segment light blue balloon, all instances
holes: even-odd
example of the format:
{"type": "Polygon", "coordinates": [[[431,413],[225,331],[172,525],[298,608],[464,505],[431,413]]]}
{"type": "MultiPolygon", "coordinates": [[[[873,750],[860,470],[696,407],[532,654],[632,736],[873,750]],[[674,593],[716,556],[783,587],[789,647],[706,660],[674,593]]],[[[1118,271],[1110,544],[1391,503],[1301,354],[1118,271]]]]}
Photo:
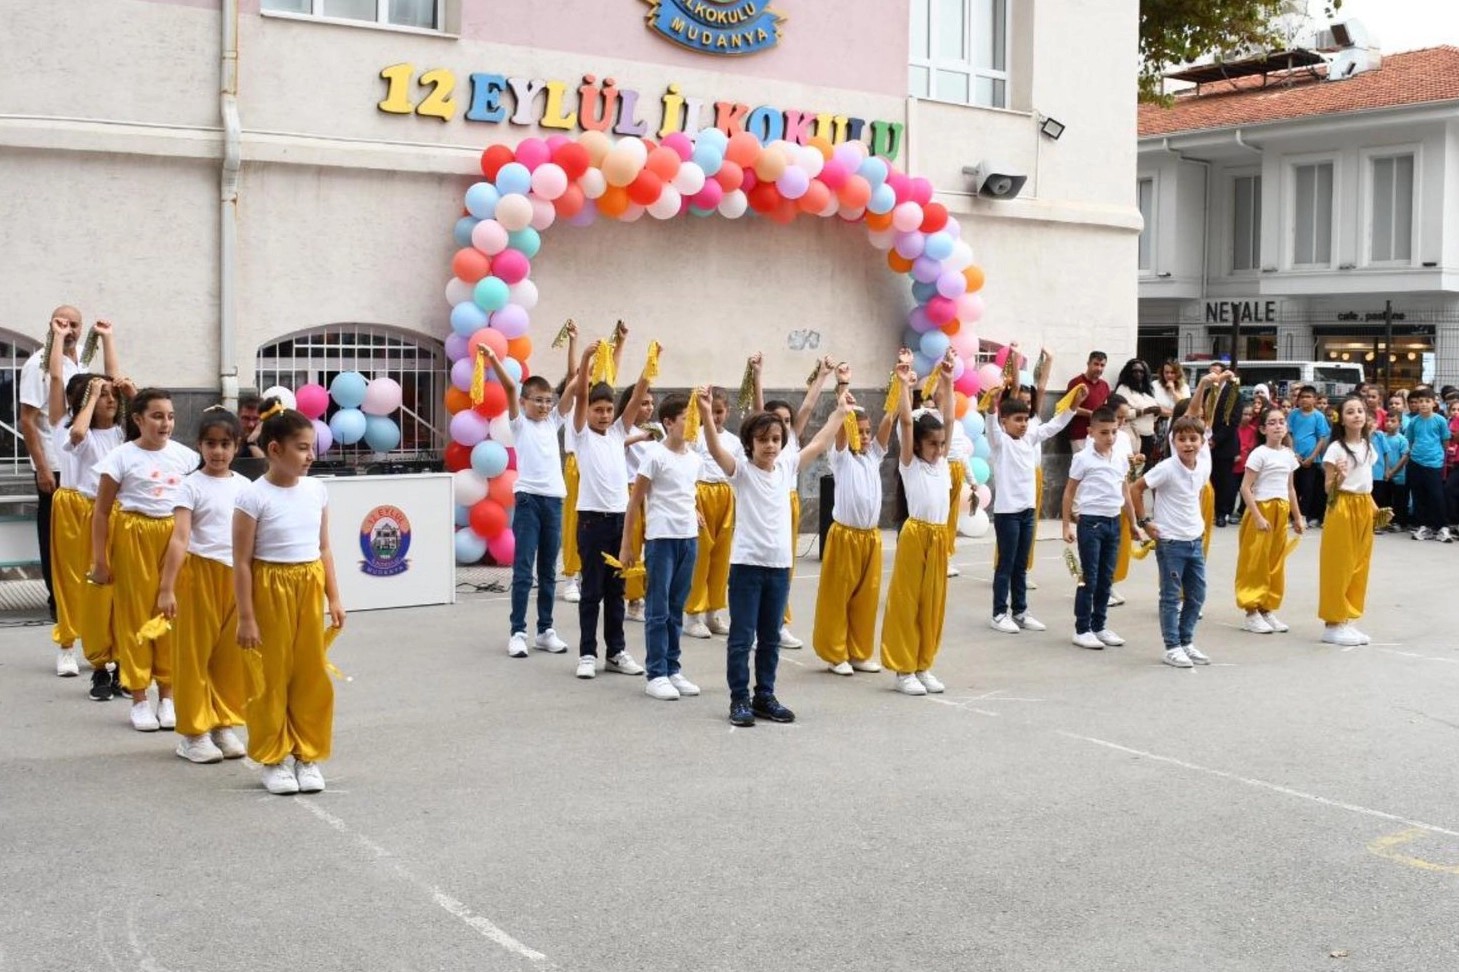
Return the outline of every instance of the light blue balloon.
{"type": "Polygon", "coordinates": [[[474,290],[474,302],[485,311],[494,312],[500,310],[508,304],[510,299],[510,293],[508,285],[498,277],[492,276],[487,276],[478,281],[474,290]]]}
{"type": "MultiPolygon", "coordinates": [[[[480,220],[493,218],[500,194],[494,186],[485,182],[479,182],[472,185],[467,191],[465,197],[465,205],[470,215],[480,220]]],[[[469,245],[469,240],[464,245],[469,245]]]]}
{"type": "Polygon", "coordinates": [[[970,408],[962,420],[964,429],[970,438],[975,440],[985,435],[985,421],[983,415],[970,408]]]}
{"type": "Polygon", "coordinates": [[[933,369],[934,365],[934,361],[923,354],[913,346],[914,354],[913,366],[916,373],[920,376],[929,375],[933,369]]]}
{"type": "Polygon", "coordinates": [[[872,155],[861,162],[857,173],[867,180],[874,189],[884,184],[889,174],[885,161],[872,155]]]}
{"type": "Polygon", "coordinates": [[[520,386],[522,379],[522,365],[516,358],[508,357],[502,362],[504,368],[508,373],[516,384],[520,386]]]}
{"type": "Polygon", "coordinates": [[[393,419],[387,416],[367,415],[364,440],[369,448],[376,452],[388,452],[398,447],[401,440],[401,431],[393,419]]]}
{"type": "Polygon", "coordinates": [[[867,211],[880,215],[890,212],[896,206],[896,197],[895,192],[890,186],[883,184],[876,187],[873,191],[866,207],[867,211]]]}
{"type": "MultiPolygon", "coordinates": [[[[358,409],[364,402],[368,382],[359,372],[348,371],[337,374],[330,384],[330,394],[336,404],[343,409],[358,409]]],[[[344,440],[348,442],[357,441],[360,436],[356,436],[353,440],[344,440]]],[[[362,429],[360,435],[364,435],[362,429]]]]}
{"type": "Polygon", "coordinates": [[[901,347],[905,347],[911,349],[916,349],[920,347],[922,333],[909,326],[903,330],[901,347]]]}
{"type": "Polygon", "coordinates": [[[462,505],[456,505],[453,518],[456,527],[465,527],[469,525],[470,508],[462,505]]]}
{"type": "Polygon", "coordinates": [[[933,297],[938,295],[938,291],[935,283],[914,281],[911,288],[912,294],[917,303],[924,304],[933,297]]]}
{"type": "Polygon", "coordinates": [[[991,448],[988,439],[984,435],[973,439],[973,457],[986,461],[990,460],[991,454],[991,448]]]}
{"type": "Polygon", "coordinates": [[[691,159],[702,169],[707,176],[714,176],[723,166],[723,154],[714,146],[702,142],[695,146],[691,159]]]}
{"type": "Polygon", "coordinates": [[[939,330],[932,330],[920,335],[920,351],[930,361],[940,360],[950,346],[950,340],[946,334],[939,330]]]}
{"type": "Polygon", "coordinates": [[[496,189],[502,196],[514,194],[526,195],[531,189],[531,172],[523,165],[516,162],[506,164],[499,170],[495,182],[496,189]]]}
{"type": "Polygon", "coordinates": [[[464,302],[453,307],[450,317],[451,326],[454,332],[464,338],[468,338],[478,330],[486,325],[488,320],[486,311],[473,302],[464,302]]]}
{"type": "Polygon", "coordinates": [[[473,447],[471,454],[471,463],[473,470],[486,479],[494,478],[507,469],[508,457],[506,450],[500,443],[490,440],[485,440],[473,447]]]}
{"type": "Polygon", "coordinates": [[[479,536],[471,528],[467,527],[456,531],[454,539],[455,554],[457,563],[463,565],[468,565],[478,563],[487,555],[487,541],[479,536]]]}
{"type": "Polygon", "coordinates": [[[539,232],[529,226],[520,230],[510,232],[508,236],[508,246],[512,249],[518,250],[529,259],[535,257],[541,248],[541,240],[539,232]]]}
{"type": "Polygon", "coordinates": [[[939,231],[928,236],[925,242],[923,251],[924,255],[939,261],[944,260],[952,254],[956,242],[949,234],[939,231]]]}
{"type": "Polygon", "coordinates": [[[453,230],[453,239],[458,247],[468,247],[472,245],[471,233],[475,226],[480,220],[471,216],[462,216],[457,222],[453,230]]]}
{"type": "Polygon", "coordinates": [[[975,483],[979,485],[986,484],[991,476],[991,469],[986,459],[974,455],[968,462],[968,466],[973,476],[975,483]]]}
{"type": "Polygon", "coordinates": [[[336,442],[348,445],[356,444],[363,438],[368,427],[367,418],[364,413],[357,408],[341,408],[330,419],[328,424],[336,442]]]}
{"type": "Polygon", "coordinates": [[[728,136],[721,130],[716,128],[701,130],[695,135],[696,145],[712,145],[722,152],[728,143],[728,136]]]}

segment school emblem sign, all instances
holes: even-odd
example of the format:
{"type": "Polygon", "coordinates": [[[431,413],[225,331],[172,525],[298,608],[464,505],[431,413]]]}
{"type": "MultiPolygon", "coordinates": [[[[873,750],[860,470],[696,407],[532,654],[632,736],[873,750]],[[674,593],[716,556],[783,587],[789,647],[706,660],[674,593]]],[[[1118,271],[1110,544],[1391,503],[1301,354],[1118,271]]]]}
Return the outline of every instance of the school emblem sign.
{"type": "Polygon", "coordinates": [[[361,571],[372,576],[381,577],[395,576],[403,573],[409,569],[408,553],[411,540],[411,529],[410,522],[404,511],[394,506],[385,505],[374,508],[363,521],[360,532],[360,546],[364,559],[361,563],[361,571]]]}
{"type": "Polygon", "coordinates": [[[675,44],[702,53],[725,56],[749,55],[772,48],[779,40],[779,24],[785,19],[769,8],[769,0],[647,0],[653,7],[646,20],[649,29],[675,44]]]}

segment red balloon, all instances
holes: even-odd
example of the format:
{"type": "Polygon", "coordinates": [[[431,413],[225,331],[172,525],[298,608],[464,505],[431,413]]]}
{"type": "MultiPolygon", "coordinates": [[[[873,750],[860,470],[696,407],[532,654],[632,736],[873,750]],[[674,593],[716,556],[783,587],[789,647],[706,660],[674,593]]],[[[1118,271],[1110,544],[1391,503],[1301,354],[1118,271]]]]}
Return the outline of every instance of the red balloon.
{"type": "Polygon", "coordinates": [[[505,412],[508,406],[508,402],[506,390],[499,382],[486,382],[483,387],[483,399],[481,403],[472,407],[479,414],[488,419],[494,418],[505,412]]]}
{"type": "Polygon", "coordinates": [[[942,230],[947,224],[949,216],[946,207],[939,203],[930,202],[923,206],[924,218],[920,228],[921,232],[930,234],[942,230]]]}
{"type": "Polygon", "coordinates": [[[758,184],[748,192],[748,201],[750,208],[759,213],[768,214],[773,212],[781,200],[780,196],[774,184],[766,182],[758,184]]]}
{"type": "Polygon", "coordinates": [[[587,170],[590,166],[590,156],[586,148],[574,142],[568,142],[557,147],[552,154],[552,161],[563,169],[571,182],[578,180],[587,170]]]}
{"type": "Polygon", "coordinates": [[[657,201],[662,192],[663,180],[659,175],[645,167],[627,188],[629,199],[635,203],[646,207],[657,201]]]}
{"type": "Polygon", "coordinates": [[[504,509],[508,509],[514,506],[515,500],[514,491],[518,476],[518,472],[509,469],[488,481],[488,499],[498,504],[504,509]]]}
{"type": "Polygon", "coordinates": [[[469,509],[469,523],[473,531],[485,539],[491,539],[502,533],[506,528],[508,520],[506,509],[489,497],[476,503],[469,509]]]}
{"type": "Polygon", "coordinates": [[[469,468],[471,464],[471,448],[456,442],[452,442],[445,448],[444,464],[447,471],[454,472],[469,468]]]}
{"type": "Polygon", "coordinates": [[[586,202],[586,196],[578,185],[570,184],[562,195],[552,202],[558,218],[569,219],[581,211],[586,202]]]}
{"type": "Polygon", "coordinates": [[[517,455],[514,447],[507,447],[508,461],[507,469],[515,471],[517,468],[517,455]]]}
{"type": "Polygon", "coordinates": [[[487,180],[494,181],[500,169],[516,159],[512,149],[504,145],[494,144],[483,151],[481,158],[481,171],[487,180]]]}
{"type": "Polygon", "coordinates": [[[468,247],[457,251],[452,260],[452,269],[455,276],[468,283],[475,283],[491,273],[491,262],[488,256],[473,247],[468,247]]]}

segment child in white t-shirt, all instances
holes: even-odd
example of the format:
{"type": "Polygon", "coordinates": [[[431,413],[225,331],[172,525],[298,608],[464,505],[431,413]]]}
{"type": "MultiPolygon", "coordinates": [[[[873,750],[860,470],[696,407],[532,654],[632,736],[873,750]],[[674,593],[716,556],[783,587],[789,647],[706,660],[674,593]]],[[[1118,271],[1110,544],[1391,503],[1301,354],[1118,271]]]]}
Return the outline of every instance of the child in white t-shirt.
{"type": "Polygon", "coordinates": [[[1301,464],[1290,445],[1286,415],[1281,409],[1269,407],[1257,416],[1257,427],[1264,440],[1248,455],[1239,492],[1246,508],[1241,521],[1235,580],[1236,605],[1246,613],[1242,629],[1259,635],[1290,630],[1274,613],[1283,603],[1288,520],[1299,535],[1305,531],[1295,484],[1295,473],[1301,464]]]}
{"type": "Polygon", "coordinates": [[[1370,643],[1370,638],[1352,624],[1363,614],[1373,543],[1373,522],[1376,509],[1372,494],[1375,453],[1371,440],[1372,418],[1361,398],[1348,395],[1339,405],[1337,427],[1323,457],[1328,505],[1324,516],[1319,561],[1319,616],[1325,623],[1322,642],[1348,647],[1370,643]]]}
{"type": "Polygon", "coordinates": [[[1078,647],[1095,650],[1123,645],[1126,641],[1107,626],[1107,614],[1123,533],[1128,529],[1122,517],[1129,504],[1127,481],[1131,456],[1128,445],[1121,446],[1122,433],[1117,410],[1107,402],[1090,413],[1086,446],[1073,456],[1062,504],[1064,542],[1077,545],[1083,580],[1075,594],[1075,631],[1072,641],[1078,647]]]}
{"type": "Polygon", "coordinates": [[[194,763],[214,763],[244,756],[246,751],[232,727],[243,725],[246,696],[242,659],[237,643],[237,612],[233,570],[232,526],[237,497],[250,481],[230,468],[243,440],[242,426],[235,415],[218,405],[205,411],[196,440],[205,465],[185,478],[175,500],[174,526],[162,572],[157,604],[159,613],[178,626],[173,679],[179,741],[175,754],[194,763]]]}
{"type": "Polygon", "coordinates": [[[319,763],[331,756],[334,695],[328,672],[324,611],[326,602],[333,628],[342,629],[346,616],[340,598],[328,534],[328,492],[321,481],[307,477],[315,454],[315,431],[309,419],[271,399],[264,403],[258,441],[268,460],[268,473],[239,491],[231,524],[238,639],[248,676],[249,696],[244,711],[248,732],[247,754],[263,767],[262,784],[271,794],[313,793],[326,789],[319,763]]]}
{"type": "Polygon", "coordinates": [[[739,458],[713,434],[713,399],[710,390],[699,392],[699,405],[708,453],[734,490],[735,524],[728,583],[730,615],[727,650],[727,678],[730,690],[730,722],[736,726],[753,726],[757,718],[780,722],[793,722],[795,714],[779,702],[774,694],[780,632],[790,584],[791,548],[786,541],[790,531],[790,492],[801,465],[815,460],[833,440],[851,404],[848,393],[824,428],[804,448],[781,455],[789,431],[777,415],[762,412],[747,417],[739,432],[745,458],[739,458]],[[755,687],[751,697],[749,661],[753,643],[755,658],[755,687]]]}
{"type": "Polygon", "coordinates": [[[97,585],[114,584],[111,632],[119,658],[122,686],[133,697],[130,718],[134,730],[148,732],[176,726],[171,684],[173,636],[169,629],[150,637],[143,635],[154,615],[163,561],[172,532],[175,500],[184,477],[199,467],[199,453],[171,439],[175,418],[169,392],[149,387],[138,392],[130,402],[126,442],[94,465],[100,479],[91,530],[92,562],[90,580],[97,585]],[[147,687],[156,681],[159,701],[155,712],[146,696],[147,687]],[[113,505],[121,509],[113,519],[113,505]]]}

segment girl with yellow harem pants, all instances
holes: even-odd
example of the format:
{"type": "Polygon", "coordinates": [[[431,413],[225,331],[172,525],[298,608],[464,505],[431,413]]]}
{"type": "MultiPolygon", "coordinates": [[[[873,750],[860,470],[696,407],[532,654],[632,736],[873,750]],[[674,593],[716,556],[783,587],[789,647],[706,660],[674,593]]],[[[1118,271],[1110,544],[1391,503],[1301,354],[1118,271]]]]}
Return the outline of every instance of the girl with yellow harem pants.
{"type": "Polygon", "coordinates": [[[579,577],[582,567],[577,538],[577,504],[580,486],[580,473],[573,439],[574,433],[570,426],[564,424],[564,478],[566,489],[562,518],[562,544],[563,572],[566,579],[563,596],[564,601],[577,602],[580,598],[579,577]]]}
{"type": "Polygon", "coordinates": [[[1361,400],[1351,395],[1342,402],[1339,414],[1341,427],[1323,457],[1329,503],[1322,524],[1318,614],[1325,623],[1322,642],[1348,647],[1370,643],[1370,638],[1352,624],[1363,614],[1373,541],[1373,521],[1376,508],[1372,498],[1372,465],[1374,457],[1367,409],[1361,400]]]}
{"type": "Polygon", "coordinates": [[[335,631],[345,623],[328,537],[327,492],[322,482],[307,477],[314,444],[313,424],[300,413],[276,407],[264,411],[259,442],[268,457],[269,473],[239,492],[232,524],[239,641],[247,673],[248,699],[245,708],[249,756],[263,766],[262,783],[271,794],[314,793],[326,789],[319,763],[331,756],[334,695],[326,659],[325,602],[335,631]]]}
{"type": "Polygon", "coordinates": [[[713,391],[712,408],[713,427],[702,428],[696,437],[695,446],[701,456],[701,473],[696,488],[696,505],[700,521],[697,552],[683,633],[687,637],[707,638],[714,634],[727,634],[730,626],[722,614],[728,607],[728,585],[734,525],[735,497],[727,478],[708,451],[703,437],[716,436],[722,449],[737,458],[743,458],[743,447],[737,435],[724,430],[723,424],[728,412],[728,404],[723,391],[713,391]]]}
{"type": "Polygon", "coordinates": [[[1287,523],[1290,518],[1299,535],[1306,529],[1300,514],[1294,478],[1299,462],[1293,450],[1283,443],[1287,438],[1287,421],[1280,409],[1268,409],[1259,419],[1263,443],[1250,452],[1240,488],[1246,510],[1241,521],[1235,581],[1235,595],[1238,607],[1245,612],[1244,630],[1259,634],[1288,631],[1289,627],[1274,614],[1283,601],[1285,585],[1285,561],[1288,552],[1287,523]]]}

